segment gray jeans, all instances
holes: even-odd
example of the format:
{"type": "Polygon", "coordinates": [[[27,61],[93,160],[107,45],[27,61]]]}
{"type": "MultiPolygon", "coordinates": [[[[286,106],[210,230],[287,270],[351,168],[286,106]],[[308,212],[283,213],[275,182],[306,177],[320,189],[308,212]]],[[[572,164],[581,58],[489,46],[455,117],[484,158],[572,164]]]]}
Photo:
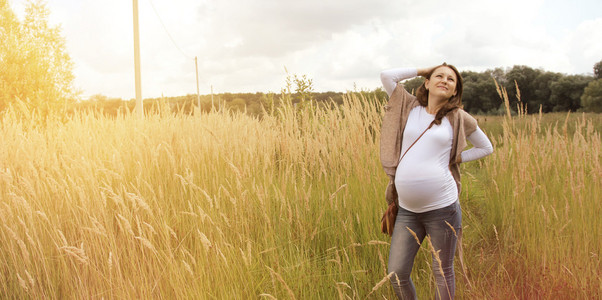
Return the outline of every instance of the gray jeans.
{"type": "Polygon", "coordinates": [[[437,292],[436,299],[453,299],[455,294],[455,280],[453,263],[457,240],[461,227],[461,210],[458,200],[452,205],[439,209],[422,213],[414,213],[399,207],[398,213],[393,232],[388,263],[388,273],[395,272],[390,279],[398,299],[417,299],[415,288],[410,277],[415,257],[425,237],[429,235],[433,247],[440,261],[433,255],[432,267],[437,286],[437,292]],[[408,229],[416,233],[416,238],[408,229]]]}

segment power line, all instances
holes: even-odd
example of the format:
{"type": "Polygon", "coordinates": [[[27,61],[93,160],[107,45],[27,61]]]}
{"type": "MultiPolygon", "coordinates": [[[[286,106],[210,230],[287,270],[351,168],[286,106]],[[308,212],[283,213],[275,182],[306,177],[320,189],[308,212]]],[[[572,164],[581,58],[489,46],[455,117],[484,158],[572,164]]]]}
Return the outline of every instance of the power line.
{"type": "Polygon", "coordinates": [[[173,44],[180,52],[185,58],[190,59],[194,59],[195,63],[196,77],[197,95],[197,99],[199,110],[200,112],[201,105],[200,101],[199,86],[199,81],[198,64],[196,55],[194,58],[193,58],[185,53],[178,45],[172,35],[170,34],[161,18],[152,1],[153,0],[148,0],[164,30],[170,39],[173,44]]]}
{"type": "Polygon", "coordinates": [[[175,40],[172,36],[167,29],[153,3],[151,0],[148,0],[159,21],[163,28],[166,33],[175,47],[179,50],[182,55],[188,59],[194,59],[193,57],[186,54],[178,45],[175,41],[175,40]]]}

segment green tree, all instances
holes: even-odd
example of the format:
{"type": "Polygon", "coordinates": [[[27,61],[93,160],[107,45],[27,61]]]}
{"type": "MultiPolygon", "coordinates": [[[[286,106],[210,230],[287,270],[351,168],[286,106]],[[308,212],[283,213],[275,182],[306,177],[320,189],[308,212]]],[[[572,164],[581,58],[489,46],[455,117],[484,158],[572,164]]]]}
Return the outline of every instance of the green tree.
{"type": "Polygon", "coordinates": [[[538,112],[541,106],[543,112],[550,112],[553,110],[553,106],[550,100],[552,94],[552,90],[551,88],[554,83],[561,79],[564,75],[559,73],[549,72],[542,72],[536,77],[531,85],[534,90],[533,94],[535,98],[527,102],[528,112],[534,113],[538,112]]]}
{"type": "Polygon", "coordinates": [[[25,13],[25,17],[22,22],[17,18],[6,0],[0,0],[0,38],[3,42],[0,46],[0,109],[4,109],[8,105],[21,101],[26,104],[29,111],[36,109],[43,113],[64,108],[64,104],[74,97],[73,83],[74,77],[72,73],[73,64],[66,50],[64,38],[61,36],[59,27],[50,26],[48,22],[49,11],[42,1],[32,1],[28,2],[25,13]]]}
{"type": "Polygon", "coordinates": [[[594,65],[594,77],[597,79],[602,79],[602,60],[600,61],[594,65]]]}
{"type": "Polygon", "coordinates": [[[552,111],[577,111],[581,106],[581,97],[584,91],[584,89],[593,78],[589,76],[577,75],[571,75],[569,76],[564,76],[557,81],[552,83],[550,89],[551,89],[550,102],[552,106],[552,111]]]}
{"type": "Polygon", "coordinates": [[[493,78],[500,84],[504,87],[507,81],[506,75],[506,71],[503,69],[498,67],[493,70],[489,71],[488,69],[488,71],[493,78]]]}
{"type": "Polygon", "coordinates": [[[465,110],[473,114],[484,114],[492,111],[498,108],[501,102],[496,90],[495,84],[493,77],[492,71],[488,70],[480,73],[469,71],[462,72],[463,84],[463,93],[462,100],[465,110]]]}
{"type": "MultiPolygon", "coordinates": [[[[515,108],[518,100],[518,92],[520,90],[520,99],[522,103],[529,103],[535,101],[535,96],[533,84],[535,80],[542,72],[542,71],[525,66],[519,65],[514,67],[509,71],[507,72],[506,77],[505,87],[508,92],[511,108],[515,108]],[[518,90],[517,90],[516,86],[518,86],[518,90]]],[[[528,107],[528,111],[531,112],[530,107],[528,107]]]]}
{"type": "Polygon", "coordinates": [[[582,96],[581,97],[581,104],[584,109],[591,112],[602,113],[602,78],[595,80],[591,81],[585,88],[582,96]]]}

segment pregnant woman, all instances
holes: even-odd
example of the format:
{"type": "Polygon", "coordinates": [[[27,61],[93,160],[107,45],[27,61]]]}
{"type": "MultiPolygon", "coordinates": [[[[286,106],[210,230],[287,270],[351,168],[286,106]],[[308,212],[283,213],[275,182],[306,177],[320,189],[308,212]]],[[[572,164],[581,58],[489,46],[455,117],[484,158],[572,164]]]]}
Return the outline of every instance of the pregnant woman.
{"type": "Polygon", "coordinates": [[[455,294],[455,279],[453,263],[458,236],[461,232],[461,213],[459,201],[460,185],[459,163],[483,158],[493,152],[492,144],[477,124],[476,120],[461,108],[462,86],[462,77],[455,66],[444,64],[434,67],[421,69],[409,68],[396,68],[381,72],[381,81],[389,97],[381,132],[381,161],[390,181],[386,191],[387,201],[399,207],[393,230],[388,265],[388,273],[392,273],[391,282],[398,299],[416,299],[416,292],[410,276],[416,254],[424,238],[428,236],[434,249],[432,266],[437,286],[436,299],[453,299],[455,294]],[[402,80],[422,75],[426,79],[413,96],[398,83],[402,80]],[[468,139],[474,147],[464,152],[468,139]]]}

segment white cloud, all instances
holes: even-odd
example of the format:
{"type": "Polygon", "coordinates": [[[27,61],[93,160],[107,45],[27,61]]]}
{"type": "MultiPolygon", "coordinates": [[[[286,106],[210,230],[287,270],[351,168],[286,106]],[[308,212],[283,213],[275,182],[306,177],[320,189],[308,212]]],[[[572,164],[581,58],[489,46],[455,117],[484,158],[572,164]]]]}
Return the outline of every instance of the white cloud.
{"type": "Polygon", "coordinates": [[[602,60],[602,31],[600,30],[602,27],[602,18],[598,18],[594,20],[588,20],[581,23],[574,32],[571,33],[566,40],[567,56],[572,67],[568,72],[584,72],[581,70],[588,70],[588,73],[593,73],[593,65],[602,60]]]}
{"type": "MultiPolygon", "coordinates": [[[[591,72],[593,64],[601,59],[602,21],[595,12],[602,10],[600,1],[587,0],[578,8],[558,0],[511,0],[504,2],[489,0],[480,1],[460,0],[453,2],[406,0],[389,1],[383,0],[310,0],[306,1],[274,0],[185,0],[172,2],[155,0],[139,0],[143,97],[173,96],[196,92],[196,76],[192,57],[198,56],[201,93],[209,93],[212,85],[215,92],[233,92],[280,91],[285,81],[284,66],[293,74],[306,74],[314,80],[316,90],[331,90],[342,91],[354,88],[354,83],[361,88],[379,87],[378,72],[385,68],[400,66],[430,66],[445,61],[456,65],[462,70],[481,70],[522,64],[557,72],[574,73],[591,72]],[[151,2],[161,17],[163,26],[152,9],[151,2]],[[171,36],[165,34],[164,25],[171,36]]],[[[91,1],[48,0],[52,22],[61,23],[69,51],[76,65],[76,83],[87,95],[98,93],[130,99],[134,94],[132,2],[120,0],[91,1]]],[[[15,10],[26,0],[16,0],[15,10]]]]}
{"type": "Polygon", "coordinates": [[[220,43],[236,40],[241,40],[233,54],[238,55],[280,57],[290,52],[299,51],[317,43],[330,40],[333,33],[344,32],[352,26],[365,23],[374,17],[394,17],[391,11],[383,8],[393,5],[384,0],[370,1],[328,1],[320,0],[298,1],[282,1],[268,0],[242,1],[224,0],[207,3],[199,8],[200,18],[206,20],[207,30],[204,31],[214,46],[221,47],[220,43]]]}

